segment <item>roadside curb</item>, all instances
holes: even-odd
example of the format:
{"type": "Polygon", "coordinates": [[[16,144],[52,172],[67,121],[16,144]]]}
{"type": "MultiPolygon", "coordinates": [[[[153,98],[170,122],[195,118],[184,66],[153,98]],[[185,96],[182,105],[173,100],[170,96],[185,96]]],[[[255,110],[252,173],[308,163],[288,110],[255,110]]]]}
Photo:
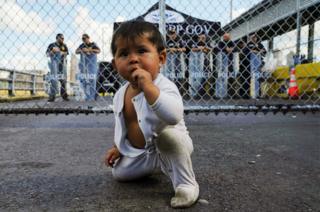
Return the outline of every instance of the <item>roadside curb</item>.
{"type": "Polygon", "coordinates": [[[0,97],[0,103],[11,102],[23,101],[30,100],[35,100],[40,99],[47,98],[47,96],[41,95],[42,96],[37,96],[21,97],[14,97],[16,96],[8,97],[4,97],[6,98],[0,97]]]}

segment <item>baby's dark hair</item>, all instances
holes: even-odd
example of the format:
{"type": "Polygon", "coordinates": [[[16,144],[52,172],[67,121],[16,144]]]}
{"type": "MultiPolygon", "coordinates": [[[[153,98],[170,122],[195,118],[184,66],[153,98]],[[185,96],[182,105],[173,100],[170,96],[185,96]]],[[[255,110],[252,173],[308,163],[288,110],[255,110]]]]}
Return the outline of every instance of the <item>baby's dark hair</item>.
{"type": "Polygon", "coordinates": [[[132,41],[136,38],[144,35],[147,34],[148,36],[149,41],[156,46],[157,50],[159,53],[165,49],[164,41],[162,36],[161,34],[154,24],[148,22],[140,21],[128,21],[123,23],[119,26],[119,27],[114,33],[112,37],[111,47],[112,55],[114,56],[116,52],[117,49],[116,42],[119,38],[123,38],[128,40],[126,41],[132,41]]]}

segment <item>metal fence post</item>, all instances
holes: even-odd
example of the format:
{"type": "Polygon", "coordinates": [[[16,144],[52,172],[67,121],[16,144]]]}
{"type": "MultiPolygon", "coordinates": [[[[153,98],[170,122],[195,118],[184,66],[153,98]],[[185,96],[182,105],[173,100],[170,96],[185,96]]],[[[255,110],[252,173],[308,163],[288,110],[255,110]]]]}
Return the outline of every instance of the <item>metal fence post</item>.
{"type": "Polygon", "coordinates": [[[35,74],[32,74],[31,77],[32,83],[32,87],[31,92],[30,90],[31,95],[35,95],[36,93],[36,79],[37,79],[35,74]]]}
{"type": "Polygon", "coordinates": [[[8,86],[8,95],[11,96],[15,96],[15,81],[16,75],[15,70],[11,70],[13,71],[10,71],[10,76],[8,86]]]}
{"type": "Polygon", "coordinates": [[[165,4],[165,0],[159,0],[159,14],[160,18],[159,23],[159,30],[161,33],[163,37],[165,43],[166,35],[166,28],[165,11],[166,7],[165,4]]]}
{"type": "Polygon", "coordinates": [[[300,48],[301,38],[301,19],[300,15],[301,17],[300,10],[300,0],[296,0],[296,11],[297,15],[296,20],[297,28],[297,32],[296,49],[296,53],[299,57],[300,56],[301,46],[300,48]]]}

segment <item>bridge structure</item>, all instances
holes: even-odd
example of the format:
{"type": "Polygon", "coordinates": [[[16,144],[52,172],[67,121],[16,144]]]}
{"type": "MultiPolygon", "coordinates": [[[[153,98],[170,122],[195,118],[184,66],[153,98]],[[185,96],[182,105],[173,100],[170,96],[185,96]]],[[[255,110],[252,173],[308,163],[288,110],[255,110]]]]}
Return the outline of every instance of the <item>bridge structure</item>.
{"type": "Polygon", "coordinates": [[[300,55],[301,33],[301,27],[307,25],[309,26],[308,33],[308,59],[310,62],[314,58],[314,54],[313,47],[314,49],[315,22],[320,20],[320,0],[264,0],[253,7],[223,27],[223,31],[229,32],[234,40],[247,39],[249,35],[255,33],[263,40],[268,40],[268,47],[269,51],[273,51],[273,41],[275,37],[296,29],[297,31],[296,50],[296,54],[300,55]]]}

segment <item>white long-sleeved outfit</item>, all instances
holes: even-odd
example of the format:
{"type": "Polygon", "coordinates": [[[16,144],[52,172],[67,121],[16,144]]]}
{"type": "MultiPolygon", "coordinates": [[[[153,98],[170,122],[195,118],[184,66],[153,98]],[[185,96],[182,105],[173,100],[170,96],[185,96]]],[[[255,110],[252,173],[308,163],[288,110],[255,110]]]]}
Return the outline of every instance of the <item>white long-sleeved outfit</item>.
{"type": "Polygon", "coordinates": [[[154,105],[149,105],[144,96],[143,91],[131,99],[136,112],[139,126],[144,136],[146,143],[145,148],[141,149],[136,148],[131,145],[127,138],[127,131],[123,114],[124,96],[129,83],[127,83],[119,89],[114,98],[115,130],[115,144],[119,150],[122,156],[116,163],[113,169],[113,175],[116,179],[124,181],[131,180],[151,174],[156,168],[160,166],[162,171],[169,176],[173,184],[174,190],[178,186],[197,187],[198,185],[195,179],[190,156],[193,150],[193,145],[183,119],[183,106],[182,99],[177,88],[174,83],[167,79],[162,74],[158,74],[157,78],[154,80],[154,84],[159,88],[160,94],[154,105]]]}

